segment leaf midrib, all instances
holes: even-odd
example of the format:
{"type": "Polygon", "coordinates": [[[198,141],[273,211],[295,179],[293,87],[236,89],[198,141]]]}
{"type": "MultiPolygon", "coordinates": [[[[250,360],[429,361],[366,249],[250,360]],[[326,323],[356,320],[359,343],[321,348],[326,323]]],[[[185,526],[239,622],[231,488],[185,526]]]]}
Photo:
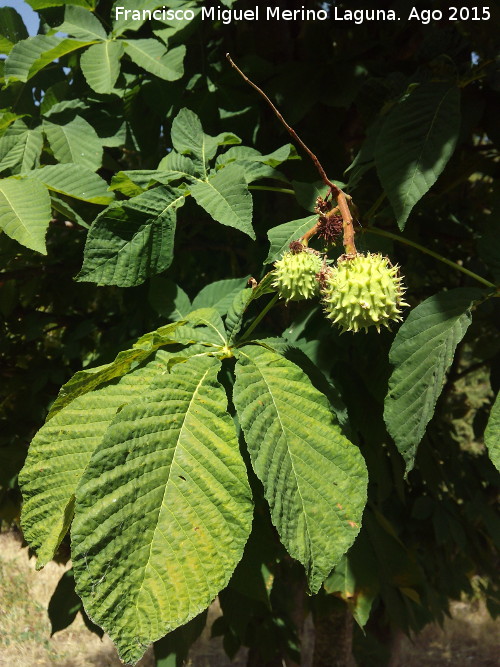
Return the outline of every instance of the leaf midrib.
{"type": "Polygon", "coordinates": [[[295,469],[294,459],[289,447],[288,444],[287,430],[282,421],[279,410],[276,404],[275,398],[270,386],[265,377],[263,372],[258,364],[242,351],[239,351],[241,355],[246,357],[255,367],[259,372],[267,388],[272,400],[284,438],[285,438],[287,455],[289,456],[301,503],[303,512],[309,547],[312,550],[313,543],[311,537],[311,535],[308,523],[308,514],[307,514],[299,483],[299,478],[295,469]]]}
{"type": "Polygon", "coordinates": [[[180,445],[181,440],[187,419],[196,396],[207,375],[215,366],[210,366],[203,374],[194,390],[183,418],[174,447],[174,452],[171,460],[168,478],[165,483],[165,488],[162,499],[158,509],[158,513],[156,523],[150,543],[149,553],[146,561],[142,569],[143,575],[141,583],[137,590],[135,603],[136,613],[136,618],[139,619],[140,615],[138,606],[139,602],[139,598],[142,592],[144,586],[146,569],[150,566],[151,556],[152,551],[157,529],[162,532],[159,526],[159,519],[162,507],[167,507],[165,504],[165,498],[169,487],[170,473],[174,464],[180,445]]]}

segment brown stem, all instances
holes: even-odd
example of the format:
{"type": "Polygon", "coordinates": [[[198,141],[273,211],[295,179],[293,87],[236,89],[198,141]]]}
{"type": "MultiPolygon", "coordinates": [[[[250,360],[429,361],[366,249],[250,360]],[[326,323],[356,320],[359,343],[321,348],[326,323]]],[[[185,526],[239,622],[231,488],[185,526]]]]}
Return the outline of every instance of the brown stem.
{"type": "MultiPolygon", "coordinates": [[[[234,62],[228,52],[225,56],[231,65],[247,83],[257,91],[264,99],[272,109],[277,117],[292,137],[302,148],[309,156],[313,162],[324,183],[329,189],[327,199],[330,194],[336,199],[343,218],[344,234],[344,246],[347,255],[356,255],[357,253],[354,241],[354,232],[352,215],[347,200],[345,193],[328,178],[324,169],[317,157],[300,138],[292,127],[289,126],[282,115],[262,89],[249,79],[234,62]]],[[[318,226],[317,224],[303,236],[301,240],[306,246],[308,241],[317,231],[318,226]]]]}
{"type": "Polygon", "coordinates": [[[292,127],[288,125],[282,115],[262,89],[260,88],[247,77],[234,62],[231,58],[230,54],[226,52],[226,57],[231,65],[250,86],[251,86],[262,96],[272,109],[280,121],[292,137],[303,149],[309,156],[313,162],[324,183],[331,191],[334,197],[336,198],[341,190],[333,183],[329,180],[324,169],[316,156],[300,138],[292,127]]]}
{"type": "Polygon", "coordinates": [[[320,225],[320,221],[318,220],[313,227],[312,227],[300,238],[300,242],[304,244],[302,245],[308,246],[309,239],[313,237],[317,232],[320,225]]]}
{"type": "Polygon", "coordinates": [[[343,220],[343,243],[347,256],[355,256],[357,252],[354,239],[354,234],[353,219],[347,200],[346,196],[341,190],[337,197],[337,204],[339,209],[340,209],[343,220]]]}

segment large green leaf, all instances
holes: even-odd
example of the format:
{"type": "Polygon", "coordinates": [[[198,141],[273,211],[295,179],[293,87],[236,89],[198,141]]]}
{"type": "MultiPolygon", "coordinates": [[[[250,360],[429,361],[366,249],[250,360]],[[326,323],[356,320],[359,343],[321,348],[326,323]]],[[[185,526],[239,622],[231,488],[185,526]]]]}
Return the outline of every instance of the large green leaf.
{"type": "Polygon", "coordinates": [[[205,342],[209,343],[212,348],[215,346],[224,347],[227,345],[227,339],[225,327],[220,314],[215,308],[210,307],[196,309],[192,311],[184,318],[189,325],[178,330],[175,335],[176,339],[182,341],[185,337],[184,331],[193,327],[201,327],[201,335],[195,337],[195,341],[205,342]]]}
{"type": "Polygon", "coordinates": [[[30,445],[27,458],[19,478],[23,497],[22,526],[25,537],[37,554],[37,568],[43,567],[52,559],[73,518],[74,496],[77,485],[93,453],[101,441],[108,426],[119,409],[144,394],[152,380],[167,369],[159,351],[155,360],[114,382],[78,397],[45,424],[38,432],[30,445]]]}
{"type": "Polygon", "coordinates": [[[20,117],[11,124],[9,124],[0,139],[0,170],[4,170],[9,169],[16,164],[19,158],[17,151],[18,145],[24,141],[29,128],[24,121],[20,117]]]}
{"type": "Polygon", "coordinates": [[[19,41],[28,37],[28,33],[21,17],[12,7],[2,7],[0,10],[0,53],[7,54],[11,51],[13,45],[19,41]]]}
{"type": "Polygon", "coordinates": [[[76,39],[84,41],[95,40],[105,40],[107,36],[105,30],[97,17],[86,9],[82,7],[71,5],[66,5],[64,16],[64,22],[57,28],[58,32],[67,33],[76,39]]]}
{"type": "Polygon", "coordinates": [[[255,233],[252,226],[252,215],[253,203],[243,174],[238,166],[231,164],[212,176],[208,181],[198,181],[189,189],[192,195],[200,206],[204,208],[210,216],[222,224],[236,228],[255,239],[255,233]]]}
{"type": "Polygon", "coordinates": [[[182,77],[184,72],[183,65],[186,49],[184,45],[169,50],[159,41],[155,39],[133,39],[125,41],[125,52],[134,62],[148,72],[164,80],[170,81],[174,81],[182,77]]]}
{"type": "Polygon", "coordinates": [[[412,469],[416,450],[425,432],[426,427],[434,412],[436,403],[444,385],[446,373],[452,362],[457,344],[461,341],[471,321],[470,309],[473,301],[481,296],[482,291],[470,288],[458,288],[431,296],[414,309],[400,328],[391,347],[389,359],[394,366],[389,382],[389,389],[385,400],[384,417],[388,430],[405,461],[407,472],[412,469]]]}
{"type": "Polygon", "coordinates": [[[13,178],[0,179],[0,228],[9,236],[25,246],[46,255],[45,238],[46,231],[51,218],[50,198],[46,188],[41,183],[25,180],[21,181],[13,178]]]}
{"type": "Polygon", "coordinates": [[[120,72],[120,60],[123,54],[123,44],[119,41],[106,41],[99,44],[95,44],[89,47],[82,55],[80,61],[82,72],[88,84],[95,92],[103,94],[111,94],[120,72]]]}
{"type": "Polygon", "coordinates": [[[176,328],[181,325],[183,321],[178,321],[162,327],[141,337],[130,349],[121,351],[113,362],[94,368],[79,371],[66,383],[62,387],[48,414],[48,419],[52,418],[67,405],[78,397],[93,390],[107,382],[124,375],[137,365],[145,360],[159,348],[163,346],[176,343],[172,336],[176,328]]]}
{"type": "Polygon", "coordinates": [[[276,226],[268,231],[268,238],[270,242],[270,247],[268,255],[264,263],[270,263],[280,258],[285,252],[289,250],[289,246],[290,242],[297,240],[314,225],[318,217],[313,215],[276,226]]]}
{"type": "Polygon", "coordinates": [[[28,171],[37,166],[42,149],[43,143],[43,138],[40,126],[30,130],[22,120],[16,120],[6,131],[0,139],[0,171],[7,169],[11,169],[16,173],[28,171]]]}
{"type": "Polygon", "coordinates": [[[60,163],[74,163],[95,171],[101,166],[103,152],[102,143],[94,129],[87,121],[77,115],[74,119],[62,125],[58,125],[48,121],[43,121],[43,128],[55,157],[60,163]]]}
{"type": "Polygon", "coordinates": [[[7,80],[17,80],[25,82],[27,81],[43,68],[57,59],[67,54],[93,43],[93,41],[81,41],[70,39],[61,39],[55,36],[37,35],[18,42],[12,49],[6,62],[5,71],[5,76],[7,80]]]}
{"type": "Polygon", "coordinates": [[[398,225],[402,230],[413,207],[435,182],[454,151],[460,128],[460,94],[458,88],[447,83],[428,82],[422,84],[395,107],[388,115],[378,135],[375,150],[375,161],[378,174],[397,218],[398,225]]]}
{"type": "Polygon", "coordinates": [[[109,284],[125,287],[141,284],[149,277],[155,275],[168,268],[172,262],[177,209],[184,203],[185,199],[182,193],[167,186],[159,186],[125,202],[117,202],[98,216],[91,226],[85,246],[83,267],[77,277],[77,280],[95,282],[100,285],[109,284]]]}
{"type": "Polygon", "coordinates": [[[237,350],[236,379],[233,398],[249,450],[254,470],[264,486],[264,491],[271,508],[271,516],[283,543],[291,555],[305,566],[310,589],[314,594],[341,557],[350,547],[359,531],[366,498],[367,474],[363,459],[358,449],[343,436],[325,396],[314,388],[306,374],[294,364],[275,352],[262,347],[249,345],[237,350]]]}
{"type": "Polygon", "coordinates": [[[106,181],[89,169],[76,164],[59,164],[55,165],[49,165],[27,172],[26,176],[42,183],[50,190],[81,200],[97,204],[108,205],[114,198],[114,193],[108,191],[108,187],[106,181]]]}
{"type": "Polygon", "coordinates": [[[500,471],[500,395],[497,395],[496,399],[492,407],[488,422],[484,436],[485,444],[488,449],[489,455],[496,468],[500,471]]]}
{"type": "Polygon", "coordinates": [[[198,615],[227,583],[241,556],[250,531],[252,515],[251,494],[232,419],[226,412],[227,402],[225,391],[217,379],[220,361],[212,357],[194,357],[156,380],[142,400],[129,404],[119,412],[89,464],[76,493],[75,517],[72,529],[72,556],[78,592],[90,617],[108,632],[117,645],[121,658],[128,663],[138,661],[150,643],[198,615]]]}

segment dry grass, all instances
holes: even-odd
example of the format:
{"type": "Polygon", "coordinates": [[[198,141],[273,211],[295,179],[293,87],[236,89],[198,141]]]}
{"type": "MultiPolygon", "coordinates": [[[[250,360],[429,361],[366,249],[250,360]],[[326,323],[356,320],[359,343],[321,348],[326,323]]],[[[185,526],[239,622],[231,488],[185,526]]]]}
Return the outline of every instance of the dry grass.
{"type": "MultiPolygon", "coordinates": [[[[88,630],[79,613],[71,626],[50,637],[50,624],[47,612],[48,603],[62,574],[70,567],[51,562],[43,570],[36,572],[34,558],[29,559],[27,548],[22,548],[21,543],[14,533],[2,533],[0,537],[0,667],[118,667],[122,665],[113,644],[106,634],[102,640],[88,630]]],[[[221,640],[210,640],[207,628],[193,651],[192,667],[224,667],[236,664],[230,662],[222,651],[221,640]]],[[[137,667],[154,667],[154,660],[150,649],[137,667]]],[[[210,614],[212,622],[220,611],[214,606],[210,614]]]]}
{"type": "Polygon", "coordinates": [[[436,625],[428,625],[412,643],[409,639],[404,638],[400,646],[399,665],[406,667],[443,667],[448,665],[456,667],[498,667],[500,663],[500,623],[491,619],[484,605],[478,601],[474,603],[455,602],[452,606],[453,619],[447,619],[442,629],[436,625]]]}
{"type": "Polygon", "coordinates": [[[110,639],[105,637],[101,640],[87,629],[79,615],[70,627],[50,637],[50,624],[47,613],[48,602],[60,578],[67,567],[51,562],[41,572],[36,572],[34,558],[29,559],[27,549],[22,549],[19,541],[13,533],[0,534],[0,666],[5,667],[27,667],[33,665],[48,667],[119,667],[121,663],[110,639]]]}
{"type": "MultiPolygon", "coordinates": [[[[27,550],[12,533],[0,534],[0,667],[120,667],[121,663],[110,639],[106,636],[101,640],[87,629],[79,615],[70,627],[50,637],[50,625],[47,613],[48,602],[60,578],[67,567],[51,562],[41,572],[36,572],[34,558],[29,559],[27,550]]],[[[399,647],[398,667],[443,667],[449,665],[456,667],[499,667],[500,625],[490,619],[484,608],[479,603],[475,605],[458,603],[453,608],[454,618],[446,623],[444,629],[430,625],[412,642],[405,637],[399,647]]],[[[220,640],[210,640],[208,628],[194,647],[189,664],[193,667],[235,667],[245,665],[244,650],[232,664],[223,653],[220,640]]],[[[141,661],[138,667],[155,667],[153,658],[150,650],[141,661]]],[[[215,605],[211,610],[211,621],[218,615],[215,605]]]]}

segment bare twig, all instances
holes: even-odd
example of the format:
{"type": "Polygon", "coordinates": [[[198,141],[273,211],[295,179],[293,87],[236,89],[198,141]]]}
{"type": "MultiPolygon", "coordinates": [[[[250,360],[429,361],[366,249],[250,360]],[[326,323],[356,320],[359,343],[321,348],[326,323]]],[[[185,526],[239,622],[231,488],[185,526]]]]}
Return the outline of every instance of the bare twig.
{"type": "MultiPolygon", "coordinates": [[[[225,56],[231,65],[247,83],[257,91],[261,95],[271,108],[277,117],[295,141],[308,155],[311,159],[321,177],[322,180],[329,189],[327,199],[330,194],[335,198],[343,219],[344,241],[343,239],[345,250],[347,255],[356,255],[357,252],[354,241],[354,235],[353,220],[346,194],[328,178],[326,173],[318,158],[307,146],[300,138],[292,127],[287,123],[282,115],[262,89],[249,79],[234,62],[228,52],[225,56]]],[[[302,237],[302,241],[307,245],[308,240],[317,233],[318,225],[317,223],[302,237]]]]}

